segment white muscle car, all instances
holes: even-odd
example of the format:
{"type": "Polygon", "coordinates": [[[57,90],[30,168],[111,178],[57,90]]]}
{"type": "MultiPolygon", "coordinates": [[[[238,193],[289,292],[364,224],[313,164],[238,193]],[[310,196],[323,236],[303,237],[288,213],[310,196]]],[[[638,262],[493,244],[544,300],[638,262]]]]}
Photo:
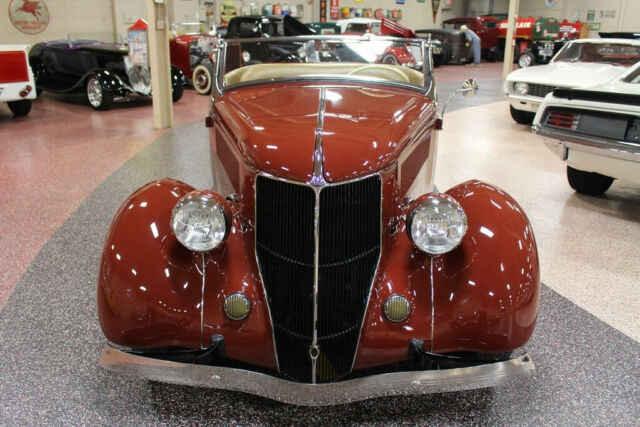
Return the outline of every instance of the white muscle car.
{"type": "Polygon", "coordinates": [[[0,102],[6,102],[9,108],[15,116],[22,116],[28,114],[31,108],[31,100],[36,98],[36,92],[33,73],[29,65],[28,58],[29,45],[0,44],[0,102]]]}
{"type": "Polygon", "coordinates": [[[640,61],[628,71],[605,84],[582,89],[557,89],[545,98],[536,115],[533,124],[533,132],[546,137],[545,141],[550,149],[558,154],[562,160],[567,161],[567,175],[570,186],[580,193],[595,195],[605,192],[616,178],[629,180],[640,184],[640,61]]]}
{"type": "Polygon", "coordinates": [[[519,124],[530,124],[540,104],[546,95],[556,88],[570,88],[587,87],[605,83],[627,71],[629,67],[640,60],[640,40],[622,39],[579,39],[568,43],[559,51],[549,64],[517,70],[509,74],[504,84],[505,95],[509,99],[511,116],[519,124]]]}

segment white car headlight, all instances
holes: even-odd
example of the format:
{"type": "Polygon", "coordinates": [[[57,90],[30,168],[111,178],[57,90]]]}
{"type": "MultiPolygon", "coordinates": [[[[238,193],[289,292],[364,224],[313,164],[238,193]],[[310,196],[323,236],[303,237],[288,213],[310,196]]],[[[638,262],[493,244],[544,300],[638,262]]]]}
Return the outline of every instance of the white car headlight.
{"type": "Polygon", "coordinates": [[[417,205],[409,215],[407,231],[411,240],[421,250],[432,255],[437,255],[447,253],[459,245],[467,230],[467,220],[465,212],[455,199],[445,194],[436,194],[431,197],[426,198],[417,205]]]}
{"type": "Polygon", "coordinates": [[[202,252],[211,250],[218,246],[227,236],[229,228],[229,221],[225,210],[221,204],[213,198],[207,195],[194,192],[185,196],[177,203],[172,212],[170,225],[174,234],[180,243],[190,250],[202,252]]]}
{"type": "Polygon", "coordinates": [[[514,93],[521,95],[526,95],[528,92],[529,86],[527,83],[523,82],[514,82],[513,87],[514,93]]]}

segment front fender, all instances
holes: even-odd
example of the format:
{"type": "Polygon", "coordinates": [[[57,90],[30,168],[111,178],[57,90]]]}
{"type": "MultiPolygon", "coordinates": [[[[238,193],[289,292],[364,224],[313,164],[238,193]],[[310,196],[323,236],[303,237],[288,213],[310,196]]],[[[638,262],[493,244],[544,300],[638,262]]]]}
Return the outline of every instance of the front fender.
{"type": "Polygon", "coordinates": [[[86,74],[83,79],[82,78],[76,86],[77,87],[80,85],[86,85],[89,78],[93,76],[97,78],[100,82],[104,90],[114,95],[114,96],[123,94],[129,92],[129,90],[121,80],[120,77],[113,75],[115,74],[104,69],[94,69],[86,74]]]}
{"type": "Polygon", "coordinates": [[[411,338],[424,340],[426,350],[441,353],[466,351],[488,353],[511,351],[525,344],[533,331],[538,310],[540,289],[539,268],[536,244],[528,219],[517,203],[507,194],[494,186],[478,181],[467,181],[446,192],[459,202],[465,211],[468,219],[468,230],[460,245],[449,253],[434,258],[414,247],[406,232],[406,225],[402,223],[395,234],[385,232],[382,254],[361,334],[355,365],[357,369],[406,360],[411,338]],[[384,303],[391,295],[402,295],[410,301],[411,313],[407,320],[397,323],[390,322],[383,314],[384,303]]]}
{"type": "MultiPolygon", "coordinates": [[[[252,230],[240,229],[237,219],[232,215],[231,229],[226,240],[214,250],[203,253],[192,252],[179,243],[170,229],[170,216],[175,204],[194,188],[173,179],[163,179],[146,185],[131,195],[119,209],[109,229],[100,266],[97,293],[99,318],[104,334],[112,343],[131,348],[179,347],[195,349],[207,347],[213,334],[224,335],[226,353],[229,358],[274,369],[277,365],[268,310],[251,244],[253,240],[252,230]],[[237,292],[243,292],[251,302],[251,311],[244,320],[233,320],[225,316],[222,307],[226,297],[237,292]]],[[[229,212],[234,211],[220,196],[220,201],[229,212]]]]}

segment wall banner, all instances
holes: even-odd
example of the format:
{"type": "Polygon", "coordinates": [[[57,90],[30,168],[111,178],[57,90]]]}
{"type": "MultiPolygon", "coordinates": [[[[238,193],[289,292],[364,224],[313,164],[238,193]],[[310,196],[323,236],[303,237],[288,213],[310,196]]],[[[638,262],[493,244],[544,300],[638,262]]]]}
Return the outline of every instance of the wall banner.
{"type": "Polygon", "coordinates": [[[434,24],[436,21],[436,16],[439,8],[440,2],[440,0],[432,0],[432,4],[433,20],[434,24]]]}
{"type": "Polygon", "coordinates": [[[9,18],[15,28],[23,33],[31,35],[41,33],[48,26],[49,20],[49,12],[44,0],[11,0],[9,4],[9,18]]]}

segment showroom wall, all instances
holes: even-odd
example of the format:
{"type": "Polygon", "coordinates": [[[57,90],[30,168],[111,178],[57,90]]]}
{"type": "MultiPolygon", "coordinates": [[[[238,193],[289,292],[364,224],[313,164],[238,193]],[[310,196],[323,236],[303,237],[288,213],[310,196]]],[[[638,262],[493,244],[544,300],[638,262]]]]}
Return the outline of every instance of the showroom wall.
{"type": "MultiPolygon", "coordinates": [[[[453,0],[450,7],[445,6],[445,0],[440,1],[439,9],[434,23],[432,8],[432,4],[431,0],[420,2],[416,0],[405,0],[404,4],[398,4],[391,0],[365,0],[361,1],[351,0],[339,0],[339,7],[364,8],[381,9],[397,9],[402,11],[402,19],[398,22],[407,27],[413,29],[418,29],[440,27],[443,20],[456,17],[461,16],[463,12],[464,4],[461,0],[453,0]]],[[[327,13],[327,17],[331,16],[328,8],[327,13]]],[[[328,5],[331,0],[327,0],[328,5]]]]}
{"type": "MultiPolygon", "coordinates": [[[[552,7],[547,7],[544,0],[520,0],[519,16],[536,16],[553,17],[561,20],[566,18],[572,21],[578,20],[595,24],[600,24],[601,31],[640,31],[640,0],[556,0],[552,7]]],[[[468,2],[466,14],[508,13],[509,0],[473,0],[468,2]]],[[[593,30],[589,36],[598,37],[597,31],[593,30]]]]}
{"type": "MultiPolygon", "coordinates": [[[[115,29],[126,37],[126,28],[145,15],[145,0],[44,0],[49,16],[49,23],[41,33],[31,35],[18,31],[10,21],[6,6],[0,10],[0,42],[33,44],[40,41],[64,38],[68,32],[111,32],[115,29]]],[[[558,18],[578,19],[582,21],[600,25],[601,31],[640,31],[640,0],[556,0],[552,7],[547,7],[544,0],[520,0],[520,16],[546,16],[558,18]]],[[[450,0],[450,6],[446,6],[447,0],[442,0],[434,23],[431,0],[421,2],[415,0],[339,0],[339,7],[397,9],[402,11],[401,24],[413,29],[439,27],[443,19],[470,14],[500,12],[507,12],[509,0],[450,0]]],[[[169,0],[170,16],[176,21],[190,21],[205,20],[206,4],[213,4],[215,22],[219,19],[221,0],[169,0]]],[[[239,13],[248,12],[251,5],[261,11],[264,4],[294,4],[303,6],[301,20],[307,22],[319,20],[319,0],[235,0],[239,13]]],[[[330,0],[327,0],[327,17],[329,14],[330,0]]],[[[597,37],[597,31],[591,31],[591,35],[597,37]]]]}
{"type": "Polygon", "coordinates": [[[31,45],[41,41],[65,38],[68,32],[113,32],[113,21],[111,1],[105,0],[46,0],[45,2],[49,17],[49,23],[43,31],[37,34],[31,35],[18,31],[11,22],[7,10],[7,2],[3,1],[0,10],[0,43],[25,43],[31,45]]]}

